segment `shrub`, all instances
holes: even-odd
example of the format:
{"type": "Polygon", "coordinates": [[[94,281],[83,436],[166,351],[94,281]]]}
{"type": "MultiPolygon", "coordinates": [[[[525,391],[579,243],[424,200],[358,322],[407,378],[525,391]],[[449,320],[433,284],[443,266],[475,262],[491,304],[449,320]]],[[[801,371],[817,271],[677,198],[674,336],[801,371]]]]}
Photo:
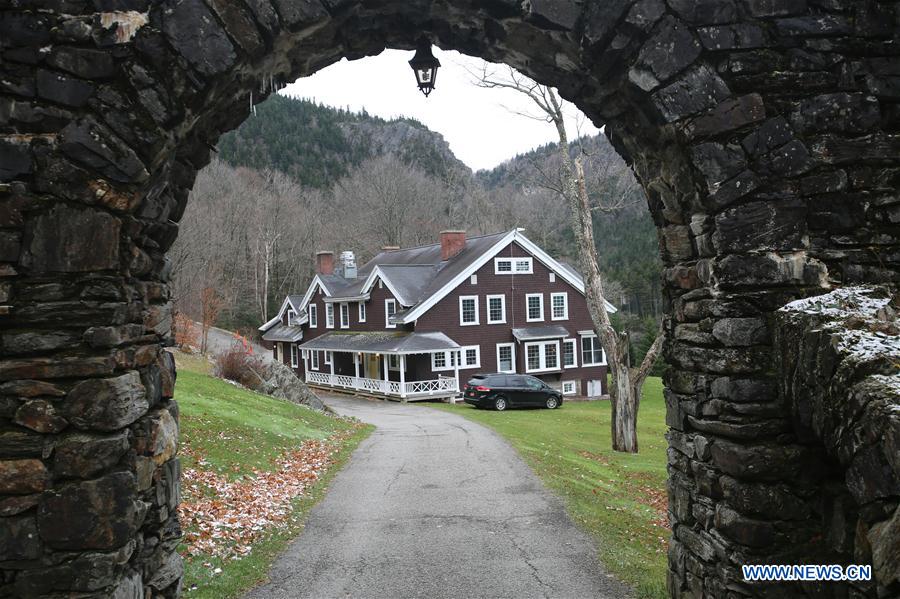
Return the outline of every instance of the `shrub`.
{"type": "Polygon", "coordinates": [[[199,334],[194,322],[184,313],[179,312],[175,314],[174,323],[174,336],[177,347],[183,350],[189,350],[199,347],[199,334]]]}
{"type": "Polygon", "coordinates": [[[262,382],[261,378],[264,366],[262,360],[248,353],[241,342],[233,343],[227,351],[217,355],[215,359],[214,372],[215,376],[233,381],[252,389],[258,389],[262,382]]]}

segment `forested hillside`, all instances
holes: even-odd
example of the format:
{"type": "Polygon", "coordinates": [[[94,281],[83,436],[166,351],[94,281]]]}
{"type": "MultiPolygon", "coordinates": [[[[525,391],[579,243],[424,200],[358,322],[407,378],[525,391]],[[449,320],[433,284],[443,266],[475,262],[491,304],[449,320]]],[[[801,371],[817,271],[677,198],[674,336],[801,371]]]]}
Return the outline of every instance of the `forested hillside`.
{"type": "MultiPolygon", "coordinates": [[[[473,173],[455,157],[443,137],[413,119],[386,120],[274,94],[238,129],[222,137],[218,145],[218,159],[200,173],[181,224],[182,232],[172,252],[177,307],[199,318],[203,289],[215,289],[221,304],[219,322],[225,326],[253,329],[276,312],[285,294],[302,290],[311,276],[315,250],[354,250],[361,264],[385,245],[410,246],[436,241],[440,229],[464,228],[472,235],[523,227],[532,239],[553,254],[576,265],[575,248],[567,211],[555,188],[559,187],[558,155],[554,144],[515,157],[491,170],[473,173]]],[[[620,308],[619,324],[635,332],[636,353],[640,353],[642,335],[654,327],[661,310],[656,234],[642,193],[631,173],[603,136],[578,140],[572,148],[585,156],[588,187],[595,207],[595,232],[610,300],[620,308]]]]}
{"type": "Polygon", "coordinates": [[[467,167],[454,156],[445,140],[414,119],[401,118],[388,121],[371,115],[323,106],[312,101],[273,94],[269,99],[256,107],[257,113],[249,118],[237,129],[223,136],[218,145],[220,159],[231,165],[260,169],[271,168],[289,175],[305,186],[325,189],[366,160],[381,155],[390,154],[427,172],[443,175],[454,169],[468,171],[467,167]]]}

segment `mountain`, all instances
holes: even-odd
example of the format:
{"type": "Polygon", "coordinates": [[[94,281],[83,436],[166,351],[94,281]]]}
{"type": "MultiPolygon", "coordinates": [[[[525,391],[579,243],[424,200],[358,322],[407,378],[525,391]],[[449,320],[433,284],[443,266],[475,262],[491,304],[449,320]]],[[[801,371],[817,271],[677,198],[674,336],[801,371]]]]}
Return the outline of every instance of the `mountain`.
{"type": "MultiPolygon", "coordinates": [[[[230,165],[257,169],[272,168],[290,175],[302,185],[327,191],[369,158],[388,154],[441,180],[461,179],[446,175],[462,173],[473,191],[482,191],[491,207],[474,209],[481,213],[506,206],[513,215],[531,212],[529,222],[499,222],[489,219],[481,228],[525,226],[533,233],[549,231],[540,241],[560,256],[576,256],[574,241],[564,212],[551,214],[545,180],[558,175],[557,143],[548,144],[514,157],[492,169],[473,173],[455,156],[442,136],[412,118],[387,120],[361,112],[330,107],[308,100],[275,95],[257,106],[257,114],[248,118],[239,128],[223,136],[219,144],[219,158],[230,165]],[[532,203],[518,202],[517,198],[536,197],[532,203]]],[[[658,317],[661,311],[659,284],[660,267],[655,229],[646,206],[646,199],[629,170],[603,134],[574,140],[570,147],[584,157],[589,191],[600,204],[623,203],[616,211],[595,211],[595,235],[602,267],[610,282],[609,293],[614,304],[636,317],[658,317]]],[[[444,203],[438,210],[470,215],[464,225],[473,230],[480,227],[472,219],[472,209],[454,210],[435,195],[427,201],[444,203]]],[[[467,199],[454,199],[460,207],[467,199]]]]}
{"type": "Polygon", "coordinates": [[[327,188],[365,160],[383,154],[392,154],[403,161],[431,174],[442,176],[455,172],[471,173],[467,166],[455,157],[445,139],[411,117],[386,120],[363,112],[357,113],[325,106],[312,101],[273,94],[270,98],[256,107],[256,114],[251,116],[237,129],[222,136],[218,146],[218,156],[228,164],[259,169],[272,168],[290,175],[306,187],[327,188]]]}

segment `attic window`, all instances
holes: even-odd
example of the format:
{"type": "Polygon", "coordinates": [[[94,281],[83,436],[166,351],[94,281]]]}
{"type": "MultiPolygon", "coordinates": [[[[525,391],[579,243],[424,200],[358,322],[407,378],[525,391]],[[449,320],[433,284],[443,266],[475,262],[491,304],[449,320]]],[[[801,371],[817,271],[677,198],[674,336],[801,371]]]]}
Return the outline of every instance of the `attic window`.
{"type": "Polygon", "coordinates": [[[478,277],[477,274],[472,274],[470,278],[470,284],[473,285],[477,285],[478,281],[478,277]]]}
{"type": "Polygon", "coordinates": [[[533,270],[532,257],[524,258],[495,258],[495,274],[532,274],[533,270]]]}

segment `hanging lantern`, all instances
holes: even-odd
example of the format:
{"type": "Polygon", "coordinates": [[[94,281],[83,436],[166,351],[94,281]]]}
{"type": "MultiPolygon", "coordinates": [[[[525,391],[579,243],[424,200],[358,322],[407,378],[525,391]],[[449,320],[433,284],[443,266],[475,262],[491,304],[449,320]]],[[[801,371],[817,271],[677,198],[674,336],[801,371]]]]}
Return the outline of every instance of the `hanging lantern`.
{"type": "Polygon", "coordinates": [[[416,53],[409,63],[414,72],[418,87],[427,98],[435,86],[436,75],[439,67],[441,66],[439,61],[433,54],[431,48],[431,43],[427,38],[423,37],[418,42],[416,53]]]}

